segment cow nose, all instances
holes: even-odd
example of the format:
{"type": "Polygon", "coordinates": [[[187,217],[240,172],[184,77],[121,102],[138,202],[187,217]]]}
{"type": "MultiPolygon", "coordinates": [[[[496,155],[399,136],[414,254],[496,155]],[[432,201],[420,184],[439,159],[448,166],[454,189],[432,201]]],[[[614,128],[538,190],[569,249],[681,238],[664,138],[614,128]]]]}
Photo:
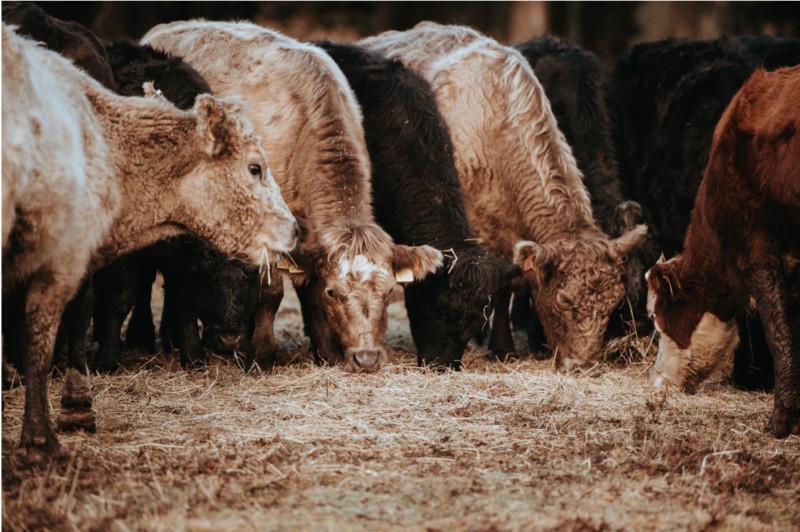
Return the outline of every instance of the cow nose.
{"type": "Polygon", "coordinates": [[[295,239],[299,239],[301,236],[301,229],[299,224],[295,221],[294,226],[294,233],[295,239]]]}
{"type": "Polygon", "coordinates": [[[238,349],[242,335],[240,332],[228,330],[221,330],[217,332],[218,343],[222,349],[229,351],[234,351],[238,349]]]}
{"type": "Polygon", "coordinates": [[[381,369],[387,358],[385,350],[381,348],[375,349],[363,349],[351,351],[351,355],[345,369],[350,372],[375,372],[381,369]]]}

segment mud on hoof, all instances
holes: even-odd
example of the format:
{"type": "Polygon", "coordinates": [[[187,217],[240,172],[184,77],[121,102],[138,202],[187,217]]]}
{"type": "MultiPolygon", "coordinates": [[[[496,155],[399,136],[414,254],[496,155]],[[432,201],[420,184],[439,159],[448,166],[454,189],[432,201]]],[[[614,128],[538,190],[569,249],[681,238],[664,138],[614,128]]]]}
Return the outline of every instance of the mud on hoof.
{"type": "Polygon", "coordinates": [[[771,434],[777,439],[782,439],[792,435],[800,435],[800,416],[791,415],[782,407],[776,405],[774,410],[765,429],[765,433],[771,434]]]}

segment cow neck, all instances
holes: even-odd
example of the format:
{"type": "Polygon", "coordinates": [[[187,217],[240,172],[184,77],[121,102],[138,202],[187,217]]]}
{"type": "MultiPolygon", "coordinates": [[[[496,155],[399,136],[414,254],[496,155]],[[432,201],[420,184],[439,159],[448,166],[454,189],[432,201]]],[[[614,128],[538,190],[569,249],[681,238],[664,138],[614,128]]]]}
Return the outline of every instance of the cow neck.
{"type": "Polygon", "coordinates": [[[725,322],[735,318],[737,302],[741,294],[736,282],[735,259],[722,257],[720,252],[722,248],[717,234],[708,225],[702,204],[697,202],[685,243],[685,249],[678,273],[678,279],[687,295],[698,305],[702,305],[704,311],[709,311],[725,322]]]}
{"type": "Polygon", "coordinates": [[[162,239],[184,233],[184,228],[167,223],[177,201],[177,177],[186,174],[201,161],[194,149],[197,119],[189,113],[180,111],[167,102],[156,99],[124,98],[108,93],[89,95],[102,124],[111,155],[115,181],[121,192],[121,203],[108,237],[100,252],[107,261],[162,239]]]}

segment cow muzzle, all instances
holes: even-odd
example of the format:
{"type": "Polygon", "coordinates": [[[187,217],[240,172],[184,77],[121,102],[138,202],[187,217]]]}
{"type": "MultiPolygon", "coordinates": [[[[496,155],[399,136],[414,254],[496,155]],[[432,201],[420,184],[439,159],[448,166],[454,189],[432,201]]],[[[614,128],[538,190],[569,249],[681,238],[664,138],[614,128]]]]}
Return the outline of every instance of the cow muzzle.
{"type": "Polygon", "coordinates": [[[216,342],[219,350],[229,352],[240,350],[243,337],[242,332],[231,329],[220,329],[216,331],[216,342]]]}
{"type": "Polygon", "coordinates": [[[347,349],[345,353],[345,359],[346,363],[345,370],[352,373],[363,372],[377,372],[387,363],[388,359],[385,348],[375,348],[373,349],[347,349]]]}

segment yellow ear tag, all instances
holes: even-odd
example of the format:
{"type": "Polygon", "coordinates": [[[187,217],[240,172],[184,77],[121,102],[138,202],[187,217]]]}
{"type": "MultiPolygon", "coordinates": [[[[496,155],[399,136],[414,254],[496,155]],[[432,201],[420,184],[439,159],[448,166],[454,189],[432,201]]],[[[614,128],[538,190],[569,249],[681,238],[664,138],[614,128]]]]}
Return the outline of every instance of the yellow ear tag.
{"type": "Polygon", "coordinates": [[[305,273],[305,270],[300,269],[299,267],[294,264],[289,260],[283,257],[276,265],[277,269],[288,270],[290,274],[299,273],[305,273]]]}
{"type": "Polygon", "coordinates": [[[411,283],[414,279],[412,271],[407,268],[396,272],[395,276],[398,283],[411,283]]]}
{"type": "Polygon", "coordinates": [[[209,137],[212,142],[216,142],[214,141],[216,140],[214,135],[212,132],[211,128],[210,123],[208,123],[207,128],[209,137]]]}

